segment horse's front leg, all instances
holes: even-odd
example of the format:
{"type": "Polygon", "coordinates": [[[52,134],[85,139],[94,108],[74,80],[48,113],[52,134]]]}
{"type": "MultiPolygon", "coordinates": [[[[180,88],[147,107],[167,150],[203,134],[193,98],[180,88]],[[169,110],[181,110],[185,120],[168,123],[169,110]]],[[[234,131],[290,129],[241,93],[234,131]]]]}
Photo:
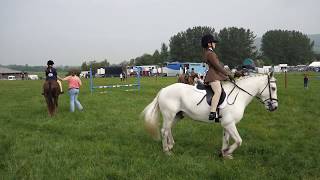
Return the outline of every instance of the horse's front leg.
{"type": "Polygon", "coordinates": [[[241,146],[242,140],[239,134],[235,125],[235,123],[231,123],[229,124],[225,127],[224,127],[227,133],[231,136],[234,141],[235,142],[221,153],[223,153],[223,157],[225,157],[230,159],[234,158],[232,156],[232,154],[236,148],[239,148],[237,147],[241,146]]]}
{"type": "Polygon", "coordinates": [[[222,148],[220,153],[222,154],[219,154],[223,156],[225,152],[227,152],[229,148],[229,141],[230,135],[224,128],[223,131],[222,144],[222,148]]]}

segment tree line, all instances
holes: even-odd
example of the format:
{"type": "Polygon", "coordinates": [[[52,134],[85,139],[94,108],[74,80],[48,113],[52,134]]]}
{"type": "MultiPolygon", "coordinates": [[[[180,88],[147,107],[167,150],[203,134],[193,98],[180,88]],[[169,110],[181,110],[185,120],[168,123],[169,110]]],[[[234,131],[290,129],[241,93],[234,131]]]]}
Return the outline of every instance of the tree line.
{"type": "MultiPolygon", "coordinates": [[[[306,64],[316,59],[319,59],[320,55],[313,52],[314,42],[309,39],[307,35],[297,31],[279,30],[271,30],[266,32],[262,37],[262,43],[260,51],[255,47],[254,43],[256,35],[249,29],[234,27],[223,28],[217,33],[213,27],[203,26],[196,26],[185,31],[179,32],[171,37],[169,41],[169,46],[162,42],[160,50],[155,50],[153,54],[148,54],[146,53],[141,56],[120,63],[119,65],[124,67],[129,65],[162,65],[167,62],[179,61],[180,62],[203,62],[203,50],[201,46],[201,37],[206,34],[214,34],[220,41],[217,46],[217,53],[220,61],[232,67],[236,67],[241,66],[244,59],[248,58],[253,59],[258,66],[267,65],[276,65],[282,63],[290,65],[306,64]]],[[[84,62],[81,66],[81,70],[88,70],[90,65],[94,69],[111,65],[105,60],[101,62],[94,61],[84,62]]]]}
{"type": "MultiPolygon", "coordinates": [[[[0,63],[0,66],[10,68],[8,69],[13,69],[18,71],[27,72],[44,72],[47,67],[48,66],[32,66],[27,64],[23,65],[15,65],[17,64],[9,65],[1,65],[0,63]]],[[[80,67],[78,66],[55,66],[56,69],[60,72],[66,72],[70,70],[71,69],[77,69],[80,67]]]]}
{"type": "MultiPolygon", "coordinates": [[[[217,33],[213,27],[203,26],[197,26],[178,33],[172,36],[169,41],[169,46],[162,42],[160,50],[155,50],[153,54],[148,54],[146,53],[141,56],[120,63],[121,66],[134,65],[162,65],[166,62],[171,62],[175,61],[184,62],[203,62],[201,42],[201,37],[206,34],[212,34],[217,36],[220,41],[217,46],[217,51],[220,61],[232,67],[236,67],[241,65],[244,59],[249,58],[254,60],[257,65],[276,65],[280,63],[284,63],[291,65],[305,64],[310,62],[319,57],[319,54],[315,54],[312,50],[315,43],[309,39],[308,36],[297,31],[279,30],[271,30],[265,33],[262,37],[262,45],[260,51],[255,47],[254,42],[256,35],[249,29],[233,27],[224,28],[217,33]]],[[[103,67],[105,63],[97,62],[90,62],[89,64],[103,67]]],[[[85,62],[82,66],[82,70],[88,67],[88,63],[85,62]]]]}

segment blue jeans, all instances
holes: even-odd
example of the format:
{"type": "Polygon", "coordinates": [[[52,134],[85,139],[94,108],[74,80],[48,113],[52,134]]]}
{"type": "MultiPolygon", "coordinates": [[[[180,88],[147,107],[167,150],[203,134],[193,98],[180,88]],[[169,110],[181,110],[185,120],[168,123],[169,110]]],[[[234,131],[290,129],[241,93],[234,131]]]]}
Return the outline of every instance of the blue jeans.
{"type": "Polygon", "coordinates": [[[73,112],[75,111],[75,105],[79,111],[83,110],[83,108],[79,101],[78,100],[79,89],[77,89],[71,88],[73,89],[69,89],[70,101],[70,111],[73,112]]]}

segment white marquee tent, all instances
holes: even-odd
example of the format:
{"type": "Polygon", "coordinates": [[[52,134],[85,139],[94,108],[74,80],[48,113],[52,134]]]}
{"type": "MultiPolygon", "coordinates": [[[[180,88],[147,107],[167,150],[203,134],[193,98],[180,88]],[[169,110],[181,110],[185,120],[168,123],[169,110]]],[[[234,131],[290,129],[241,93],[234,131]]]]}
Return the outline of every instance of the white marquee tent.
{"type": "Polygon", "coordinates": [[[309,66],[310,67],[320,67],[320,61],[316,61],[312,62],[309,66]]]}

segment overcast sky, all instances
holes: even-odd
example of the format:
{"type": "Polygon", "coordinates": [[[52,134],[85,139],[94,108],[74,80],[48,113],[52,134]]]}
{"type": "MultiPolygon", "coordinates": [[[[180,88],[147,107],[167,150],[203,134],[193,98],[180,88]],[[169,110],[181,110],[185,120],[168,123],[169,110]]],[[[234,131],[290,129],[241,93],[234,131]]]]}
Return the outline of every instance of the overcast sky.
{"type": "Polygon", "coordinates": [[[275,29],[298,30],[305,34],[315,34],[320,33],[320,0],[195,0],[0,0],[0,64],[4,65],[13,64],[45,65],[48,59],[53,59],[56,65],[81,65],[82,62],[94,60],[101,61],[105,59],[112,63],[118,63],[140,56],[144,53],[152,54],[155,50],[160,48],[163,42],[168,45],[170,37],[190,27],[199,26],[207,26],[214,27],[218,33],[223,27],[239,27],[248,28],[260,38],[266,31],[275,29]]]}

